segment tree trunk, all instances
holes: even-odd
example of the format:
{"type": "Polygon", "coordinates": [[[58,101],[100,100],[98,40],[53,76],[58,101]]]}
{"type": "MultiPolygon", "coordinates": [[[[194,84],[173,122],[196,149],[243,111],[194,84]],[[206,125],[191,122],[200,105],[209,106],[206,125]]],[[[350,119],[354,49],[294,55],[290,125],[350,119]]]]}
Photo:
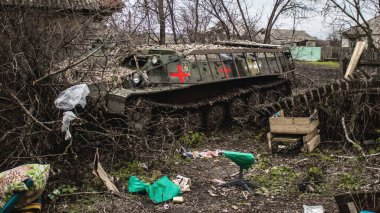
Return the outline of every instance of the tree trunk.
{"type": "Polygon", "coordinates": [[[158,0],[158,6],[159,26],[160,30],[159,35],[160,33],[159,39],[159,43],[160,45],[164,45],[165,43],[165,22],[164,5],[164,0],[158,0]]]}
{"type": "Polygon", "coordinates": [[[195,27],[193,35],[193,40],[194,42],[197,38],[198,31],[199,21],[199,9],[198,11],[199,4],[199,0],[196,0],[195,3],[195,27]]]}
{"type": "Polygon", "coordinates": [[[168,5],[171,18],[171,25],[173,36],[174,42],[175,44],[179,43],[177,41],[177,36],[175,28],[174,11],[174,0],[167,0],[167,3],[168,5]]]}

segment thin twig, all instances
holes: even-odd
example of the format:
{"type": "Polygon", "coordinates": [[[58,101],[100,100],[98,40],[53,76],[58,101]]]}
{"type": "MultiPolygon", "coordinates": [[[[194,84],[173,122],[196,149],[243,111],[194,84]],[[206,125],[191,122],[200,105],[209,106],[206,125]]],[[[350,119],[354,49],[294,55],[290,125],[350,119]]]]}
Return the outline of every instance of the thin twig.
{"type": "Polygon", "coordinates": [[[366,166],[367,169],[371,169],[380,171],[380,168],[372,167],[370,167],[366,166]]]}
{"type": "Polygon", "coordinates": [[[361,150],[362,156],[366,156],[364,152],[363,151],[362,147],[351,139],[349,137],[345,122],[345,118],[343,116],[342,118],[342,124],[345,135],[346,138],[348,142],[349,142],[355,147],[353,148],[357,148],[360,152],[361,150]]]}
{"type": "Polygon", "coordinates": [[[20,99],[16,98],[18,97],[12,93],[9,94],[11,95],[13,99],[15,99],[17,103],[22,109],[25,113],[26,114],[36,123],[40,126],[49,131],[53,131],[52,130],[39,121],[28,111],[20,100],[20,99]]]}
{"type": "Polygon", "coordinates": [[[302,74],[299,73],[295,73],[293,74],[298,75],[305,78],[313,83],[317,83],[315,81],[308,77],[302,74]]]}
{"type": "Polygon", "coordinates": [[[94,54],[98,51],[104,46],[102,45],[99,46],[99,47],[93,50],[86,55],[82,58],[76,62],[66,67],[54,72],[47,74],[44,76],[34,81],[33,80],[33,85],[35,85],[48,78],[55,75],[66,71],[72,68],[81,63],[94,54]]]}
{"type": "Polygon", "coordinates": [[[84,195],[94,195],[105,194],[109,193],[106,191],[102,191],[104,192],[77,192],[66,194],[58,194],[54,196],[61,197],[77,196],[84,195]]]}

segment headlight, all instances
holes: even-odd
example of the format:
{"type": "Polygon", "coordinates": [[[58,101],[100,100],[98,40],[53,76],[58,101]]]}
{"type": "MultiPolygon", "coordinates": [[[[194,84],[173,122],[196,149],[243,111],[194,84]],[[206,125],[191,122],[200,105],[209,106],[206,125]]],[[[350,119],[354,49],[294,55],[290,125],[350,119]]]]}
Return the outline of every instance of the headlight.
{"type": "Polygon", "coordinates": [[[153,64],[155,65],[159,64],[160,60],[159,56],[154,55],[153,57],[152,55],[152,59],[151,59],[153,64]]]}
{"type": "Polygon", "coordinates": [[[135,85],[139,84],[141,81],[141,75],[139,73],[135,73],[132,75],[132,79],[135,85]]]}

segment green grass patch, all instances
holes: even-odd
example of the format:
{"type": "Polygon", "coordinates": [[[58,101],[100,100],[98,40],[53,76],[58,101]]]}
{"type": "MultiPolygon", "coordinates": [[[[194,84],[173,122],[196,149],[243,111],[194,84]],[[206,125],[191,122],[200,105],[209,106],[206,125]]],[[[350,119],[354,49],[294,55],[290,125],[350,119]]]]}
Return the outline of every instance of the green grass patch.
{"type": "Polygon", "coordinates": [[[297,182],[297,181],[302,174],[297,172],[292,168],[287,166],[277,166],[279,167],[274,167],[270,168],[267,174],[256,174],[251,177],[250,180],[257,183],[262,187],[266,188],[269,192],[270,194],[275,195],[286,194],[290,192],[297,193],[298,193],[297,182]]]}
{"type": "Polygon", "coordinates": [[[311,61],[309,62],[298,62],[301,64],[305,65],[309,65],[319,67],[327,68],[338,69],[339,67],[339,62],[335,61],[311,61]]]}

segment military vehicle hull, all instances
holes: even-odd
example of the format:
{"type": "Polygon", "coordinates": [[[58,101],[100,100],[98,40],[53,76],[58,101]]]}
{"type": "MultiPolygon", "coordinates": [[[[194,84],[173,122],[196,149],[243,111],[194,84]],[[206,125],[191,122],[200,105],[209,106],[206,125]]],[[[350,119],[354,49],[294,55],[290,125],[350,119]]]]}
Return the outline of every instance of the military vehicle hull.
{"type": "MultiPolygon", "coordinates": [[[[242,118],[251,110],[261,104],[277,101],[279,98],[291,95],[291,86],[289,76],[296,70],[288,50],[269,45],[265,48],[252,47],[248,48],[232,49],[196,50],[184,57],[160,55],[161,60],[167,60],[160,63],[157,55],[129,56],[129,60],[124,63],[140,66],[137,72],[125,78],[124,88],[119,88],[111,92],[107,97],[107,103],[108,113],[124,115],[132,129],[142,130],[148,128],[153,123],[157,123],[157,117],[166,117],[181,116],[196,128],[202,128],[210,130],[216,130],[225,122],[242,118]],[[152,64],[147,63],[151,60],[152,64]]],[[[165,54],[171,51],[165,48],[165,54]]],[[[155,55],[160,52],[158,50],[154,50],[155,55]]]]}

